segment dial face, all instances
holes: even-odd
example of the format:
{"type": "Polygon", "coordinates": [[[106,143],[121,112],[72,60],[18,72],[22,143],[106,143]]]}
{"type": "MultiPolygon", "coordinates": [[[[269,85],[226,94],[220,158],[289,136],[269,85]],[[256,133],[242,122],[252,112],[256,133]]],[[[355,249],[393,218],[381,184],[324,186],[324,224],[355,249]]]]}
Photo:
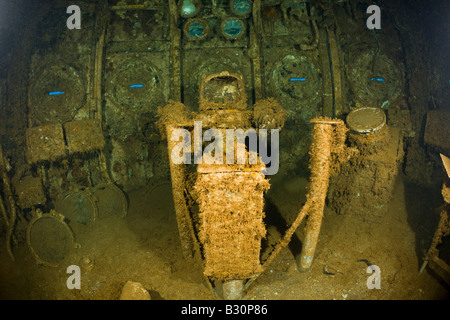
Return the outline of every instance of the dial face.
{"type": "Polygon", "coordinates": [[[234,12],[238,14],[244,15],[249,13],[251,10],[251,2],[248,0],[235,0],[231,2],[231,6],[234,12]]]}
{"type": "Polygon", "coordinates": [[[278,95],[285,108],[292,110],[296,110],[306,114],[313,114],[317,108],[317,105],[320,101],[319,91],[320,87],[320,72],[310,60],[306,56],[298,55],[286,55],[284,58],[275,63],[272,74],[267,77],[271,80],[272,93],[278,95]]]}
{"type": "Polygon", "coordinates": [[[29,99],[32,116],[33,125],[44,125],[50,123],[58,123],[72,121],[79,109],[84,105],[85,97],[85,93],[84,82],[82,77],[74,67],[61,64],[44,67],[41,72],[35,75],[29,93],[29,99]]]}
{"type": "Polygon", "coordinates": [[[181,3],[180,9],[180,13],[182,17],[192,17],[196,15],[200,9],[200,4],[198,0],[182,0],[181,3]]]}
{"type": "Polygon", "coordinates": [[[142,127],[156,115],[157,108],[165,103],[167,93],[164,84],[165,82],[161,73],[151,62],[151,57],[141,57],[137,58],[123,58],[121,57],[111,58],[107,65],[108,71],[106,75],[105,86],[105,95],[107,103],[105,107],[105,119],[106,123],[109,128],[109,134],[113,137],[124,137],[142,132],[142,127]]]}
{"type": "Polygon", "coordinates": [[[195,2],[194,4],[194,0],[185,0],[183,1],[182,2],[181,11],[181,15],[184,16],[191,16],[195,13],[197,12],[198,8],[197,9],[195,2]]]}
{"type": "Polygon", "coordinates": [[[204,36],[206,27],[198,21],[196,20],[189,24],[188,28],[187,30],[189,35],[193,38],[200,38],[204,36]]]}
{"type": "Polygon", "coordinates": [[[138,59],[126,61],[115,70],[111,87],[112,91],[111,93],[116,104],[126,107],[128,111],[144,111],[149,108],[154,104],[157,105],[162,95],[162,80],[158,71],[155,67],[147,62],[140,62],[138,59]]]}
{"type": "Polygon", "coordinates": [[[243,34],[244,26],[243,22],[237,19],[231,18],[232,19],[227,19],[223,24],[223,31],[226,37],[232,38],[236,38],[242,35],[243,34]]]}
{"type": "Polygon", "coordinates": [[[207,22],[205,21],[206,20],[193,18],[194,19],[189,19],[185,24],[183,30],[184,28],[184,33],[189,40],[195,40],[193,41],[204,39],[207,35],[209,31],[209,27],[207,22]]]}
{"type": "Polygon", "coordinates": [[[395,100],[400,94],[402,89],[401,72],[396,63],[388,57],[376,50],[367,51],[355,57],[348,70],[348,78],[351,90],[357,102],[366,107],[381,107],[387,101],[395,100]]]}

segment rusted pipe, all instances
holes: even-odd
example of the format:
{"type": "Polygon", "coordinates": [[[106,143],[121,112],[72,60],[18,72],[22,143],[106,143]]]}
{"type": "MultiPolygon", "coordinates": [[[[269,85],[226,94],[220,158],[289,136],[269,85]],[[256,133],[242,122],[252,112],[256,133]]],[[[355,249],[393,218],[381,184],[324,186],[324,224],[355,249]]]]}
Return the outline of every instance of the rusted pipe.
{"type": "Polygon", "coordinates": [[[311,267],[319,235],[329,182],[330,171],[333,129],[333,123],[321,121],[314,122],[313,139],[313,144],[311,148],[311,175],[308,196],[312,198],[313,202],[310,208],[306,228],[306,233],[302,245],[302,251],[297,261],[299,271],[305,272],[311,267]]]}
{"type": "Polygon", "coordinates": [[[171,89],[171,99],[177,101],[181,101],[181,59],[180,55],[181,39],[181,31],[178,25],[178,7],[176,4],[175,0],[169,0],[169,14],[170,16],[169,21],[170,37],[171,45],[170,52],[171,70],[172,82],[171,89]]]}
{"type": "Polygon", "coordinates": [[[15,226],[16,218],[16,207],[14,198],[13,194],[7,173],[4,159],[3,150],[0,144],[0,171],[2,175],[3,183],[3,190],[5,197],[6,202],[7,200],[7,208],[9,212],[9,219],[7,219],[6,245],[8,254],[9,254],[13,262],[15,261],[14,254],[13,256],[11,245],[11,239],[13,235],[15,226]]]}
{"type": "MultiPolygon", "coordinates": [[[[307,215],[309,216],[306,233],[298,263],[299,271],[307,271],[311,265],[313,258],[317,242],[320,229],[324,206],[328,188],[332,162],[331,155],[332,152],[343,152],[344,148],[345,134],[347,130],[342,120],[326,118],[317,118],[310,121],[314,124],[313,137],[313,142],[310,152],[311,155],[310,166],[312,172],[309,185],[309,190],[307,196],[307,200],[295,220],[282,238],[276,245],[273,251],[263,265],[263,271],[272,262],[281,250],[283,248],[288,245],[292,236],[307,215]]],[[[246,287],[247,289],[256,278],[247,281],[246,287]]]]}
{"type": "Polygon", "coordinates": [[[329,46],[331,62],[331,66],[333,86],[334,103],[333,110],[333,116],[337,116],[341,115],[342,111],[343,103],[343,91],[341,65],[339,54],[340,50],[335,31],[325,28],[328,35],[329,46]]]}
{"type": "Polygon", "coordinates": [[[228,280],[230,281],[225,281],[222,285],[223,298],[226,300],[241,300],[244,294],[244,280],[228,280]]]}
{"type": "Polygon", "coordinates": [[[312,43],[310,44],[300,44],[300,48],[303,50],[314,50],[318,48],[319,42],[319,29],[317,25],[315,9],[314,7],[311,7],[311,18],[310,20],[313,26],[314,32],[314,39],[312,43]]]}
{"type": "Polygon", "coordinates": [[[170,125],[166,125],[166,132],[168,145],[169,163],[172,185],[172,190],[177,223],[178,225],[179,233],[183,254],[187,258],[193,257],[195,252],[194,243],[194,232],[184,193],[185,188],[186,170],[184,164],[175,164],[171,157],[172,151],[178,142],[171,139],[172,133],[177,127],[170,125]]]}

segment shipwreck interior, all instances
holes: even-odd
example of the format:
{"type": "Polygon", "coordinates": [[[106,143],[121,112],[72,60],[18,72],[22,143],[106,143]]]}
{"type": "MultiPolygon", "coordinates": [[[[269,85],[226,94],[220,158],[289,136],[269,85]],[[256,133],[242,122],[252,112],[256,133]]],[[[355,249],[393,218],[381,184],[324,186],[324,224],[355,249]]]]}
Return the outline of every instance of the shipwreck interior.
{"type": "Polygon", "coordinates": [[[0,299],[56,300],[145,299],[159,300],[214,299],[274,300],[319,299],[355,300],[450,299],[450,158],[450,2],[445,0],[230,0],[0,0],[0,299]],[[228,140],[230,131],[237,135],[228,140]]]}

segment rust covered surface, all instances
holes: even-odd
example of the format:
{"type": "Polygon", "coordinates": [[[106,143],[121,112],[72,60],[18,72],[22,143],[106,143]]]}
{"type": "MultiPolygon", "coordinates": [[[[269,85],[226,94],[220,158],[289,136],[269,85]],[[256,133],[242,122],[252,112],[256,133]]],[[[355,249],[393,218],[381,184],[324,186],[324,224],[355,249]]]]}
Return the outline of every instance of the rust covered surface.
{"type": "Polygon", "coordinates": [[[433,146],[443,150],[450,150],[450,112],[438,111],[429,111],[427,114],[427,121],[424,135],[424,139],[425,143],[433,146]]]}
{"type": "Polygon", "coordinates": [[[261,240],[266,234],[265,226],[263,221],[264,215],[264,193],[269,187],[269,182],[259,170],[251,172],[223,172],[219,169],[215,172],[200,174],[196,183],[195,188],[198,193],[198,198],[200,213],[200,228],[199,237],[204,247],[205,265],[204,274],[209,277],[220,280],[249,278],[262,272],[260,261],[261,240]]]}
{"type": "Polygon", "coordinates": [[[102,150],[105,142],[103,134],[100,123],[96,120],[92,119],[88,119],[84,120],[69,122],[64,125],[65,134],[67,142],[68,149],[70,153],[78,153],[89,152],[95,150],[102,150]]]}
{"type": "Polygon", "coordinates": [[[26,132],[27,150],[26,154],[28,163],[33,164],[42,161],[54,161],[66,155],[66,150],[64,140],[62,125],[60,124],[52,124],[48,125],[30,128],[26,132]]]}

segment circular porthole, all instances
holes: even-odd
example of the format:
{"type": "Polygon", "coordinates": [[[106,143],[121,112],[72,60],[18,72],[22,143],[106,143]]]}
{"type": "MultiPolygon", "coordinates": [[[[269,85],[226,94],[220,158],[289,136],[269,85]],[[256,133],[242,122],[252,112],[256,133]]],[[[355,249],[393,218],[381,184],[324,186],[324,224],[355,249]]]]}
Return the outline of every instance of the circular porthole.
{"type": "Polygon", "coordinates": [[[252,7],[251,1],[249,0],[234,0],[230,2],[230,6],[233,13],[240,16],[246,16],[250,14],[252,7]]]}
{"type": "Polygon", "coordinates": [[[96,200],[99,214],[103,217],[119,215],[123,218],[125,218],[127,214],[128,207],[128,203],[125,195],[122,190],[115,185],[111,183],[103,183],[94,187],[93,194],[96,200]]]}
{"type": "Polygon", "coordinates": [[[26,233],[26,238],[28,246],[37,263],[40,265],[44,265],[53,267],[57,267],[60,262],[65,259],[65,258],[72,248],[78,248],[79,246],[75,241],[75,237],[72,230],[70,228],[65,222],[65,217],[62,215],[52,210],[51,212],[47,214],[37,211],[36,215],[29,223],[26,233]]]}
{"type": "Polygon", "coordinates": [[[224,20],[222,24],[222,32],[225,37],[229,39],[236,39],[240,37],[244,34],[245,27],[244,22],[240,20],[235,18],[229,18],[225,20],[224,20]]]}
{"type": "Polygon", "coordinates": [[[192,40],[200,40],[205,38],[209,30],[208,24],[204,20],[200,19],[190,19],[186,24],[184,30],[186,36],[192,40]]]}
{"type": "Polygon", "coordinates": [[[90,194],[86,189],[81,189],[69,192],[61,198],[56,207],[57,211],[63,215],[71,228],[75,233],[79,233],[84,231],[87,225],[95,221],[97,216],[97,208],[96,204],[94,200],[90,194]]]}
{"type": "Polygon", "coordinates": [[[179,2],[180,14],[181,16],[186,18],[195,16],[199,11],[201,6],[201,4],[199,0],[182,0],[179,2]]]}

